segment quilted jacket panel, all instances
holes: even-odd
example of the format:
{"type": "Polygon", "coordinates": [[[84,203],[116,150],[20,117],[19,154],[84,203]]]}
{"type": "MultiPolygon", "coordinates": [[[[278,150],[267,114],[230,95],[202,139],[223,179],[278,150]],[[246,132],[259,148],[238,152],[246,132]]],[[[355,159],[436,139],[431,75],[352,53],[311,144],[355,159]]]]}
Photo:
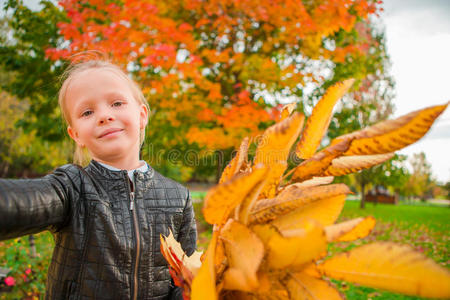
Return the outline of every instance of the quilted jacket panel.
{"type": "Polygon", "coordinates": [[[191,199],[188,190],[176,182],[161,175],[151,168],[146,173],[136,172],[134,182],[134,206],[131,211],[131,186],[126,171],[111,171],[94,161],[84,169],[74,165],[67,165],[40,179],[0,180],[0,240],[38,232],[48,229],[54,234],[55,246],[48,274],[46,299],[132,299],[136,290],[135,299],[175,299],[180,297],[180,291],[173,288],[166,263],[160,252],[160,234],[168,235],[170,229],[187,254],[191,254],[195,249],[197,235],[191,199]]]}

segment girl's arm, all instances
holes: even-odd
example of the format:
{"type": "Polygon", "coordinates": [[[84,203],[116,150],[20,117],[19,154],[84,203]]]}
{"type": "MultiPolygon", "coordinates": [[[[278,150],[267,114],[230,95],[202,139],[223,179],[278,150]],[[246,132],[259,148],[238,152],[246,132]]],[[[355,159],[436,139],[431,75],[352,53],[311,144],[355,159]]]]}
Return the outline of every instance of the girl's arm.
{"type": "MultiPolygon", "coordinates": [[[[187,199],[185,207],[183,213],[183,220],[181,225],[180,232],[178,237],[178,241],[181,244],[182,248],[187,255],[192,255],[196,248],[197,238],[197,232],[195,218],[192,201],[189,191],[187,189],[187,199]]],[[[169,299],[174,300],[183,300],[181,287],[176,287],[174,286],[170,292],[169,299]]]]}
{"type": "Polygon", "coordinates": [[[74,165],[67,165],[56,170],[51,174],[39,179],[0,179],[0,240],[8,239],[39,232],[45,230],[57,231],[68,219],[70,208],[70,201],[79,195],[79,191],[74,183],[74,178],[80,178],[78,170],[74,165]]]}
{"type": "Polygon", "coordinates": [[[187,191],[187,199],[185,207],[183,213],[183,218],[178,239],[184,251],[187,255],[191,255],[196,249],[197,235],[196,223],[192,201],[189,191],[187,191]]]}

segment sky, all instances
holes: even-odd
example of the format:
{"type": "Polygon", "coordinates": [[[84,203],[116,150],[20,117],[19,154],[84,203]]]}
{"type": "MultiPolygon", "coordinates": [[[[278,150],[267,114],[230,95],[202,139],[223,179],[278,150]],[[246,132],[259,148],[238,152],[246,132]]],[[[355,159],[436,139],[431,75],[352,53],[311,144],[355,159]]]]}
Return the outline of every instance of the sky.
{"type": "MultiPolygon", "coordinates": [[[[384,0],[384,12],[381,16],[386,28],[387,50],[390,56],[392,64],[391,72],[396,82],[394,103],[395,107],[394,118],[412,111],[433,105],[444,104],[450,100],[450,0],[411,0],[407,1],[397,0],[384,0]]],[[[431,164],[434,177],[441,182],[450,181],[450,106],[438,119],[428,133],[416,143],[398,152],[410,156],[414,153],[425,152],[427,160],[431,164]]]]}

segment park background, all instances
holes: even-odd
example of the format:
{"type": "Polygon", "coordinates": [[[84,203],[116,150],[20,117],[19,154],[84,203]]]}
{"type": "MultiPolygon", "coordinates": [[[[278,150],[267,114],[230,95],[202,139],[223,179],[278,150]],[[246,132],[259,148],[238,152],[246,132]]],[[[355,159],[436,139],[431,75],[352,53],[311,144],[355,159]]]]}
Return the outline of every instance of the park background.
{"type": "MultiPolygon", "coordinates": [[[[141,86],[150,104],[152,112],[142,156],[158,171],[189,186],[195,200],[200,237],[198,246],[203,249],[210,237],[210,229],[201,217],[201,205],[208,188],[214,184],[242,138],[249,136],[256,142],[262,131],[277,120],[283,103],[298,102],[297,110],[308,114],[328,86],[348,78],[356,78],[354,87],[336,109],[326,140],[423,107],[448,101],[446,72],[450,66],[450,25],[446,17],[450,12],[448,1],[410,1],[407,6],[401,1],[337,0],[331,1],[172,1],[165,3],[154,1],[65,1],[2,1],[0,48],[0,178],[38,177],[71,160],[73,147],[68,138],[57,107],[57,93],[60,83],[59,79],[71,55],[86,50],[100,50],[125,69],[141,86]]],[[[439,118],[429,134],[416,144],[401,151],[395,158],[381,166],[339,179],[347,184],[356,193],[349,198],[340,219],[372,214],[378,221],[373,233],[362,241],[332,246],[331,252],[342,251],[371,240],[388,240],[406,243],[449,268],[449,226],[450,160],[445,158],[450,138],[448,110],[439,118]],[[361,198],[377,188],[380,193],[395,197],[397,205],[367,203],[363,210],[361,198]]],[[[40,297],[45,289],[45,278],[53,243],[50,233],[36,235],[35,247],[31,247],[26,237],[0,243],[0,266],[8,269],[7,279],[0,287],[9,292],[0,294],[5,299],[40,297]]],[[[413,299],[376,290],[358,287],[342,282],[335,282],[349,299],[413,299]]]]}

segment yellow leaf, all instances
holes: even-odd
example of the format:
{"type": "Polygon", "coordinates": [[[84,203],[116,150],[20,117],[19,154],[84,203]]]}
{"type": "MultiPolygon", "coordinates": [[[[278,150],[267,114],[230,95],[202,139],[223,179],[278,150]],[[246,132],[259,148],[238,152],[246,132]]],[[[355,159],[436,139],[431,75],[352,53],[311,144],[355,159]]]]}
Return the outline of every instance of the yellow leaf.
{"type": "Polygon", "coordinates": [[[302,266],[310,262],[323,256],[326,251],[326,240],[324,230],[318,223],[313,220],[304,219],[299,221],[295,230],[280,230],[273,226],[269,225],[255,225],[252,229],[261,239],[265,245],[268,253],[266,261],[269,268],[273,269],[294,268],[302,266]]]}
{"type": "Polygon", "coordinates": [[[344,155],[366,155],[388,153],[401,149],[415,142],[427,133],[434,121],[446,108],[448,104],[444,104],[427,108],[413,112],[393,120],[384,121],[367,128],[337,138],[331,143],[334,144],[344,138],[353,138],[355,139],[344,155]]]}
{"type": "Polygon", "coordinates": [[[279,161],[271,164],[270,167],[271,168],[267,175],[267,179],[265,183],[264,187],[260,194],[259,199],[267,198],[271,198],[275,196],[276,195],[281,178],[285,171],[287,167],[287,163],[284,161],[279,161]]]}
{"type": "Polygon", "coordinates": [[[224,224],[231,211],[252,193],[255,187],[265,180],[269,168],[261,167],[254,168],[251,173],[243,174],[238,174],[231,179],[210,189],[205,198],[203,209],[203,213],[206,221],[211,224],[224,224]]]}
{"type": "Polygon", "coordinates": [[[335,184],[331,185],[308,187],[299,187],[294,185],[286,187],[275,199],[266,199],[258,201],[252,211],[250,218],[250,223],[264,223],[272,220],[280,216],[295,210],[312,202],[339,195],[350,193],[350,191],[345,184],[335,184]]]}
{"type": "Polygon", "coordinates": [[[201,267],[198,272],[198,274],[194,277],[191,288],[191,300],[202,300],[206,299],[217,300],[216,281],[214,262],[215,253],[216,245],[218,237],[218,231],[215,231],[209,244],[208,248],[206,252],[206,256],[201,267]]]}
{"type": "Polygon", "coordinates": [[[249,141],[248,137],[245,137],[241,143],[239,150],[234,157],[227,166],[222,173],[219,183],[225,182],[226,181],[230,179],[237,173],[238,173],[242,166],[247,160],[248,153],[249,141]]]}
{"type": "Polygon", "coordinates": [[[161,251],[163,255],[169,263],[171,267],[179,273],[181,272],[181,264],[195,276],[200,268],[201,264],[200,258],[202,254],[202,252],[195,251],[191,256],[187,256],[183,250],[180,243],[175,239],[171,230],[169,230],[169,236],[167,237],[160,235],[161,245],[161,251]]]}
{"type": "Polygon", "coordinates": [[[341,300],[343,299],[337,290],[333,287],[326,281],[309,276],[303,273],[295,273],[290,275],[287,284],[287,288],[290,295],[290,299],[295,300],[316,300],[320,299],[333,300],[341,300]]]}
{"type": "Polygon", "coordinates": [[[268,128],[264,133],[257,147],[254,162],[255,165],[261,163],[268,165],[271,165],[275,162],[286,162],[290,150],[293,144],[296,140],[301,132],[304,119],[303,115],[295,112],[292,116],[268,128]]]}
{"type": "Polygon", "coordinates": [[[224,293],[223,297],[221,297],[221,299],[226,300],[256,300],[255,296],[249,293],[238,291],[227,291],[227,293],[224,293]]]}
{"type": "Polygon", "coordinates": [[[234,220],[230,220],[222,229],[220,237],[224,242],[225,250],[228,259],[229,267],[224,274],[224,288],[230,290],[237,290],[250,292],[256,290],[258,287],[257,271],[264,255],[264,245],[256,235],[246,226],[234,220]]]}
{"type": "Polygon", "coordinates": [[[220,238],[217,241],[214,260],[215,270],[217,278],[221,278],[220,277],[225,269],[227,264],[227,259],[225,254],[225,250],[223,242],[220,238]]]}
{"type": "Polygon", "coordinates": [[[313,178],[299,183],[295,183],[288,186],[288,187],[293,186],[298,187],[296,188],[312,187],[322,185],[331,184],[333,181],[334,177],[332,176],[328,176],[324,177],[313,177],[313,178]]]}
{"type": "Polygon", "coordinates": [[[337,158],[332,160],[331,164],[322,174],[326,176],[340,176],[348,174],[357,172],[363,169],[369,168],[376,165],[380,164],[390,159],[394,156],[394,153],[387,153],[385,154],[366,155],[354,156],[345,156],[337,158]]]}
{"type": "Polygon", "coordinates": [[[370,216],[365,218],[358,218],[354,219],[344,222],[325,227],[325,232],[327,237],[327,241],[331,242],[334,241],[352,241],[357,239],[362,238],[368,235],[374,227],[376,222],[373,217],[370,216]]]}
{"type": "Polygon", "coordinates": [[[322,139],[329,125],[332,115],[333,108],[336,103],[347,91],[353,84],[355,80],[351,79],[340,83],[338,83],[329,88],[313,109],[311,116],[308,119],[300,141],[297,145],[296,149],[296,153],[299,158],[307,159],[313,156],[319,146],[322,139]]]}
{"type": "Polygon", "coordinates": [[[281,121],[285,119],[290,116],[292,112],[293,112],[297,105],[297,103],[290,103],[285,105],[284,105],[281,113],[280,120],[281,121]]]}
{"type": "Polygon", "coordinates": [[[285,272],[277,272],[278,276],[274,273],[266,272],[261,274],[260,279],[261,284],[258,292],[253,299],[262,300],[289,300],[289,296],[288,292],[285,287],[285,283],[280,281],[280,277],[279,275],[285,272]]]}
{"type": "Polygon", "coordinates": [[[341,156],[349,147],[352,139],[345,139],[340,142],[332,146],[330,146],[315,154],[310,158],[304,161],[298,166],[294,169],[291,181],[294,182],[299,182],[304,181],[310,179],[314,176],[324,175],[323,173],[330,165],[335,158],[341,156]]]}
{"type": "Polygon", "coordinates": [[[347,253],[342,253],[332,258],[327,260],[322,264],[318,266],[319,270],[325,275],[339,280],[343,280],[360,284],[371,287],[383,289],[395,292],[423,297],[438,298],[450,298],[450,272],[422,254],[414,251],[410,246],[379,242],[372,244],[368,244],[352,250],[347,253]]]}
{"type": "MultiPolygon", "coordinates": [[[[252,210],[257,199],[258,199],[262,189],[267,186],[267,182],[270,178],[270,176],[269,176],[264,179],[254,186],[253,190],[246,196],[242,202],[237,208],[237,217],[236,217],[242,224],[247,225],[248,223],[250,214],[252,210]]],[[[272,173],[272,169],[269,173],[270,174],[272,173]]]]}
{"type": "Polygon", "coordinates": [[[317,266],[315,262],[312,263],[308,264],[300,271],[303,273],[311,277],[320,278],[323,276],[318,272],[317,266]]]}
{"type": "Polygon", "coordinates": [[[330,225],[334,223],[338,217],[344,205],[346,196],[345,194],[340,195],[315,201],[307,204],[294,211],[283,216],[279,217],[272,222],[273,224],[282,230],[286,230],[296,228],[298,221],[304,218],[309,218],[313,219],[317,221],[324,226],[330,225]]]}

